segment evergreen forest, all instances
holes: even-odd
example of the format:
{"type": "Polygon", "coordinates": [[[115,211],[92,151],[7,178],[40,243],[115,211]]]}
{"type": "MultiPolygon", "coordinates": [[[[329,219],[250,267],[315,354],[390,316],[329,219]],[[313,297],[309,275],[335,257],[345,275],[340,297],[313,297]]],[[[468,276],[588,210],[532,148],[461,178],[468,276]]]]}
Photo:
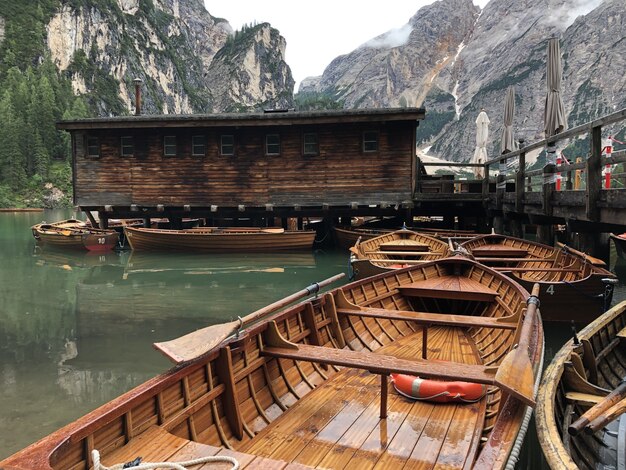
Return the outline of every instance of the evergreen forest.
{"type": "Polygon", "coordinates": [[[69,134],[56,129],[57,120],[87,117],[89,113],[85,99],[74,95],[69,78],[61,75],[45,52],[45,23],[56,7],[57,0],[41,0],[29,2],[12,2],[0,0],[0,15],[6,19],[4,40],[0,46],[0,167],[0,207],[59,207],[72,205],[72,197],[69,134]]]}

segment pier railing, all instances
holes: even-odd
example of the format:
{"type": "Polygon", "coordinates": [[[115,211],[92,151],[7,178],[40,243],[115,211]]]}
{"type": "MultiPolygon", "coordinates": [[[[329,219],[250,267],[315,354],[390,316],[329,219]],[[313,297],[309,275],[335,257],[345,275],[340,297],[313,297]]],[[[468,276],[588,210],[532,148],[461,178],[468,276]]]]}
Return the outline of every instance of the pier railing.
{"type": "Polygon", "coordinates": [[[626,150],[619,150],[605,155],[602,134],[604,127],[626,120],[626,108],[598,119],[575,127],[554,136],[526,145],[518,150],[492,158],[483,164],[461,163],[420,163],[424,168],[451,167],[466,168],[470,174],[476,166],[482,166],[484,177],[480,178],[456,175],[437,175],[431,183],[423,175],[419,177],[416,198],[430,198],[426,193],[433,192],[454,193],[461,199],[473,194],[480,193],[487,208],[501,212],[506,205],[506,212],[533,213],[550,217],[561,217],[570,212],[576,219],[599,222],[602,209],[623,210],[625,218],[622,224],[626,224],[626,150]],[[589,154],[580,156],[573,162],[567,162],[557,159],[556,163],[548,162],[543,168],[528,170],[526,158],[530,152],[544,149],[566,139],[576,138],[588,134],[590,138],[589,154]],[[582,210],[575,212],[564,209],[554,212],[555,205],[560,207],[577,206],[582,210]]]}

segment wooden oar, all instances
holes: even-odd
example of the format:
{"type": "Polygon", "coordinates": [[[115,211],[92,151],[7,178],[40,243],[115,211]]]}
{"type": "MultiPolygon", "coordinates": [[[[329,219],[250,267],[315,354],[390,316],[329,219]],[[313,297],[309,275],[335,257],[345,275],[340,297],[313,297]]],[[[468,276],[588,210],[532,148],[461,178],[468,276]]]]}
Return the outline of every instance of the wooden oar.
{"type": "Polygon", "coordinates": [[[573,436],[578,435],[582,429],[604,412],[623,399],[626,398],[626,382],[623,382],[599,402],[589,409],[568,427],[568,433],[573,436]]]}
{"type": "Polygon", "coordinates": [[[528,300],[526,312],[519,338],[518,344],[505,356],[496,373],[495,380],[498,385],[516,398],[530,406],[535,406],[534,391],[534,380],[533,371],[528,352],[531,330],[535,321],[537,308],[539,303],[538,296],[540,289],[539,284],[535,284],[533,288],[531,296],[528,300]]]}
{"type": "Polygon", "coordinates": [[[601,414],[584,427],[585,433],[589,434],[593,434],[599,430],[603,428],[608,424],[618,418],[626,412],[626,398],[622,398],[622,399],[607,409],[601,414]]]}
{"type": "Polygon", "coordinates": [[[316,293],[323,287],[344,277],[345,273],[341,273],[320,282],[311,285],[306,288],[256,311],[238,320],[222,324],[209,326],[172,340],[153,344],[154,348],[161,352],[176,364],[185,363],[206,354],[223,341],[247,324],[267,314],[286,306],[295,301],[311,294],[316,293]]]}

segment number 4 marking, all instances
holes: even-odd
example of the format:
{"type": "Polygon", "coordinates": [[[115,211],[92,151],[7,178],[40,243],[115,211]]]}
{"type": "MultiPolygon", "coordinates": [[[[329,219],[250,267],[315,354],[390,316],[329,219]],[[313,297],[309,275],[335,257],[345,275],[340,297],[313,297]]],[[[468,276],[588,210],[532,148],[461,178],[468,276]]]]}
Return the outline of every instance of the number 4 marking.
{"type": "Polygon", "coordinates": [[[551,295],[554,295],[554,285],[552,284],[547,287],[546,292],[551,295]]]}

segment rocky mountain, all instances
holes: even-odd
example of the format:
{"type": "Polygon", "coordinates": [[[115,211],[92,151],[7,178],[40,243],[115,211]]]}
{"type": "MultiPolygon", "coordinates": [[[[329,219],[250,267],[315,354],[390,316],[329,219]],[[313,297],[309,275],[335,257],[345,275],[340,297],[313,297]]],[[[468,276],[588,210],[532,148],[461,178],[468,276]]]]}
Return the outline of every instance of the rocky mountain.
{"type": "Polygon", "coordinates": [[[403,28],[391,31],[372,39],[349,54],[337,57],[327,67],[321,77],[311,77],[302,82],[299,92],[304,93],[320,93],[331,94],[338,100],[344,101],[345,107],[394,107],[421,104],[437,76],[456,56],[461,43],[469,38],[480,9],[474,6],[471,0],[446,0],[436,2],[419,10],[403,28]]]}
{"type": "Polygon", "coordinates": [[[626,16],[623,12],[623,0],[491,0],[482,11],[467,0],[441,0],[419,10],[409,22],[410,34],[404,43],[375,47],[364,45],[351,53],[337,58],[328,65],[322,76],[304,80],[299,92],[332,95],[349,107],[408,105],[425,106],[427,114],[418,131],[418,139],[430,146],[430,153],[452,160],[461,161],[469,160],[475,144],[475,118],[483,107],[491,119],[489,155],[497,155],[502,126],[504,97],[509,84],[516,87],[516,109],[514,123],[516,135],[529,141],[543,138],[543,110],[546,91],[546,53],[548,37],[560,37],[563,71],[562,95],[571,127],[626,106],[626,82],[623,78],[626,53],[626,16]]]}
{"type": "Polygon", "coordinates": [[[256,110],[262,107],[283,107],[291,105],[294,82],[289,68],[284,60],[285,40],[268,23],[247,27],[235,33],[227,21],[210,15],[200,0],[60,0],[46,25],[46,44],[55,65],[70,77],[75,92],[88,96],[93,109],[100,115],[123,114],[132,111],[134,91],[133,78],[143,79],[143,110],[148,113],[195,113],[256,110]]]}

